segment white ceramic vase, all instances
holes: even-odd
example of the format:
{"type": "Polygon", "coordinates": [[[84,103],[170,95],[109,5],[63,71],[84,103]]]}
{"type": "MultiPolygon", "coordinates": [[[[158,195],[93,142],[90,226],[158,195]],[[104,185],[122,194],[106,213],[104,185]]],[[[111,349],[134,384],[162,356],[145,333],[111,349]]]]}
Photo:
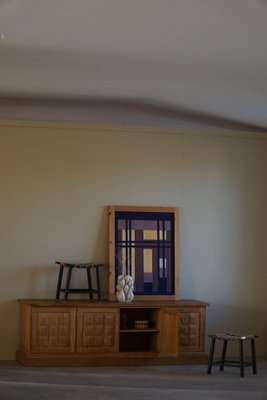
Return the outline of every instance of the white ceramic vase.
{"type": "Polygon", "coordinates": [[[118,276],[117,281],[116,289],[117,289],[116,293],[116,297],[119,302],[125,302],[129,303],[133,301],[134,297],[134,293],[133,292],[134,288],[134,284],[133,279],[130,275],[123,274],[118,276]]]}

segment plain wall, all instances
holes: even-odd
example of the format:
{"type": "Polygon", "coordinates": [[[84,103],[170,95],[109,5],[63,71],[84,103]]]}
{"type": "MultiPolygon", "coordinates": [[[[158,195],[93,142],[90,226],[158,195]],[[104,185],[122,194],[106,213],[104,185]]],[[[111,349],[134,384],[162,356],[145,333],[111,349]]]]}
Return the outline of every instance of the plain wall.
{"type": "MultiPolygon", "coordinates": [[[[14,359],[19,337],[19,298],[54,298],[58,270],[55,261],[84,262],[108,262],[108,205],[180,206],[180,286],[181,298],[193,298],[211,303],[207,310],[207,332],[219,330],[259,334],[257,353],[267,356],[267,136],[206,131],[153,129],[124,126],[100,126],[72,124],[1,121],[0,126],[0,173],[1,177],[0,238],[0,327],[0,359],[14,359]]],[[[85,278],[75,274],[76,282],[85,278]]],[[[107,275],[103,274],[105,283],[107,275]]]]}

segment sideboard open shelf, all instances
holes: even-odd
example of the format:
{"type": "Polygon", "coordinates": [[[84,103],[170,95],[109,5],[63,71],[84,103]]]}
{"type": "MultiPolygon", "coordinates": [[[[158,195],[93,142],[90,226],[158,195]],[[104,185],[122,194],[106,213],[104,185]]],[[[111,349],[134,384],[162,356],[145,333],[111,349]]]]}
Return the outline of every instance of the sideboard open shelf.
{"type": "Polygon", "coordinates": [[[120,337],[119,344],[120,342],[119,351],[122,352],[159,352],[159,338],[160,328],[159,324],[160,318],[159,314],[160,312],[160,308],[152,307],[140,307],[137,306],[129,308],[120,308],[120,337]],[[135,324],[135,320],[148,321],[148,327],[146,328],[136,329],[135,324]]]}
{"type": "Polygon", "coordinates": [[[205,352],[205,312],[207,303],[191,300],[165,301],[137,301],[128,304],[109,301],[100,303],[80,301],[56,302],[52,300],[20,300],[21,317],[20,336],[20,345],[17,355],[17,360],[25,366],[81,366],[158,365],[184,364],[195,363],[199,364],[207,362],[207,356],[205,352]],[[148,321],[145,328],[136,327],[136,321],[148,321]]]}

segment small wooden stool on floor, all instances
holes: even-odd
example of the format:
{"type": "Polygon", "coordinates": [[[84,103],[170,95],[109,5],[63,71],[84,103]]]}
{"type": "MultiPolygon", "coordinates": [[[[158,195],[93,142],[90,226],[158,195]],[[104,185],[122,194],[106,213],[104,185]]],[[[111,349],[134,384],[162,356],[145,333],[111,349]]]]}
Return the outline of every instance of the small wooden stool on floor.
{"type": "Polygon", "coordinates": [[[67,302],[69,293],[89,293],[89,300],[93,302],[93,295],[97,294],[99,303],[102,301],[102,293],[100,277],[100,268],[104,266],[103,264],[83,263],[77,264],[61,262],[56,262],[60,267],[59,271],[57,287],[56,296],[56,301],[60,301],[60,293],[63,292],[64,294],[64,302],[67,302]],[[86,269],[87,274],[87,278],[88,288],[82,289],[76,289],[70,288],[71,279],[72,275],[73,268],[86,269]],[[91,270],[96,272],[96,281],[97,289],[93,289],[92,284],[91,270]],[[67,274],[66,279],[65,288],[62,288],[62,282],[63,278],[64,268],[68,269],[67,270],[67,274]]]}
{"type": "Polygon", "coordinates": [[[223,371],[224,366],[229,366],[236,367],[240,368],[240,373],[241,377],[244,377],[244,367],[252,366],[253,375],[257,373],[256,358],[255,343],[255,339],[259,336],[255,335],[238,335],[226,333],[215,333],[207,335],[211,338],[211,344],[208,365],[207,373],[210,374],[213,365],[220,366],[220,371],[223,371]],[[239,361],[225,360],[228,341],[234,341],[239,343],[239,361]],[[223,340],[223,345],[221,359],[218,361],[213,362],[213,358],[216,340],[223,340]],[[243,342],[249,340],[250,340],[251,344],[251,362],[244,361],[243,346],[243,342]]]}

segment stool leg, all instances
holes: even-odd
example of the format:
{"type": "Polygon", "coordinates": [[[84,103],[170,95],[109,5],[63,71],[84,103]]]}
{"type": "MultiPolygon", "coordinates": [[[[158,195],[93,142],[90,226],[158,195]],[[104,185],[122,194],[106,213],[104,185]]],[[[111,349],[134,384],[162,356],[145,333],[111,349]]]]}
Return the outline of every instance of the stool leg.
{"type": "Polygon", "coordinates": [[[89,297],[90,301],[93,301],[93,290],[92,286],[91,273],[90,268],[86,268],[87,274],[88,287],[89,291],[89,297]]]}
{"type": "Polygon", "coordinates": [[[60,265],[59,273],[58,278],[56,294],[56,301],[59,301],[60,299],[60,293],[62,282],[64,266],[62,265],[60,265]]]}
{"type": "Polygon", "coordinates": [[[67,302],[69,290],[71,278],[72,272],[72,268],[73,268],[72,266],[68,266],[68,270],[67,274],[65,290],[64,297],[64,302],[67,302]]]}
{"type": "Polygon", "coordinates": [[[257,374],[256,358],[255,341],[253,338],[251,341],[251,345],[252,361],[252,366],[253,374],[257,374]]]}
{"type": "Polygon", "coordinates": [[[211,372],[213,361],[214,351],[216,339],[214,338],[212,338],[211,343],[209,357],[208,361],[208,365],[207,374],[211,374],[211,372]]]}
{"type": "Polygon", "coordinates": [[[243,341],[241,340],[239,341],[239,345],[240,361],[240,373],[241,377],[244,377],[244,364],[243,347],[243,341]]]}
{"type": "Polygon", "coordinates": [[[226,356],[227,344],[228,343],[227,340],[224,340],[221,359],[220,371],[223,371],[224,370],[225,356],[226,356]]]}
{"type": "Polygon", "coordinates": [[[98,266],[94,267],[96,268],[96,273],[97,287],[98,301],[101,302],[102,302],[102,292],[101,288],[100,275],[99,267],[98,266]]]}

